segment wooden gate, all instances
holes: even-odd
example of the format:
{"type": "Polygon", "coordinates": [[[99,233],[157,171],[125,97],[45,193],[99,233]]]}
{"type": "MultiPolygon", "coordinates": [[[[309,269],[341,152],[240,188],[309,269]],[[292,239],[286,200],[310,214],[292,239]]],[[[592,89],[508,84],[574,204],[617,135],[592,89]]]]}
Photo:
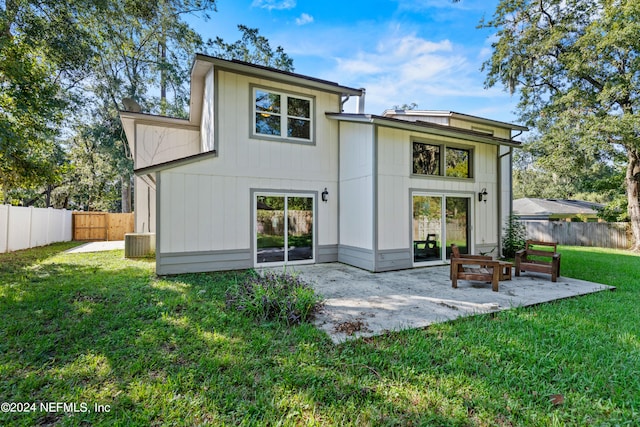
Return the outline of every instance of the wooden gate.
{"type": "Polygon", "coordinates": [[[73,212],[73,240],[82,241],[107,241],[124,240],[124,234],[133,232],[134,228],[134,213],[84,212],[73,212]]]}

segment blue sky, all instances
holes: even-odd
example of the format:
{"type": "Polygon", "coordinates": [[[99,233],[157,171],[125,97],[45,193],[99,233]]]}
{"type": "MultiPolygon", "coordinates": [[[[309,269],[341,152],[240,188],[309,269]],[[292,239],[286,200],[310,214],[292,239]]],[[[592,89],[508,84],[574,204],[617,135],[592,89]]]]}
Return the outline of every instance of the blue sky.
{"type": "Polygon", "coordinates": [[[485,74],[480,71],[481,63],[490,56],[493,31],[489,29],[476,29],[482,17],[491,19],[498,0],[461,0],[458,4],[447,0],[341,0],[312,1],[308,0],[217,0],[218,12],[212,13],[211,20],[191,22],[205,39],[219,36],[229,42],[239,39],[238,23],[260,29],[260,34],[268,38],[273,48],[279,45],[294,59],[295,72],[336,82],[347,86],[366,89],[366,113],[377,114],[395,105],[417,103],[418,109],[437,110],[448,110],[516,123],[518,117],[514,112],[517,101],[500,87],[484,90],[485,74]]]}

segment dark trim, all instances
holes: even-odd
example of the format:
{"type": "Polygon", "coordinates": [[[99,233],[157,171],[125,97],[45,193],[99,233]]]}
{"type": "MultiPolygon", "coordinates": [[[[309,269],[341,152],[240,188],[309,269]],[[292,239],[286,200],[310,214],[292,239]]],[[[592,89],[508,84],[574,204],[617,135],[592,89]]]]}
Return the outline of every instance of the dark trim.
{"type": "Polygon", "coordinates": [[[373,259],[374,260],[373,271],[378,271],[378,260],[379,230],[378,226],[379,210],[378,165],[378,159],[379,137],[378,139],[379,127],[374,124],[372,131],[372,191],[372,210],[373,214],[372,221],[372,237],[373,259]]]}
{"type": "Polygon", "coordinates": [[[338,245],[338,262],[350,265],[370,271],[374,272],[375,261],[373,249],[366,249],[345,245],[338,245]]]}
{"type": "Polygon", "coordinates": [[[504,145],[518,147],[522,144],[518,141],[491,136],[485,133],[444,125],[421,121],[413,122],[405,120],[375,115],[366,114],[336,113],[327,112],[325,114],[328,118],[342,121],[346,121],[375,124],[412,131],[425,132],[442,136],[461,139],[476,142],[480,142],[498,145],[504,145]]]}
{"type": "Polygon", "coordinates": [[[199,161],[204,160],[211,157],[217,157],[217,150],[205,152],[189,156],[145,167],[133,170],[136,175],[145,175],[153,172],[157,172],[163,170],[199,161]]]}
{"type": "Polygon", "coordinates": [[[316,263],[321,263],[338,262],[338,247],[337,243],[332,245],[317,245],[317,251],[316,263]]]}
{"type": "Polygon", "coordinates": [[[340,85],[337,83],[308,76],[278,69],[237,60],[228,60],[199,53],[195,55],[191,70],[192,76],[198,61],[203,62],[207,62],[218,68],[232,72],[237,73],[264,78],[290,84],[294,84],[340,94],[347,94],[355,96],[362,96],[363,90],[340,85]]]}
{"type": "Polygon", "coordinates": [[[239,250],[194,251],[193,252],[163,253],[156,252],[156,274],[161,275],[202,272],[244,269],[252,268],[252,259],[250,249],[241,249],[239,250]]]}
{"type": "Polygon", "coordinates": [[[390,271],[413,268],[413,257],[412,250],[408,248],[403,249],[379,250],[376,255],[376,272],[390,271]]]}

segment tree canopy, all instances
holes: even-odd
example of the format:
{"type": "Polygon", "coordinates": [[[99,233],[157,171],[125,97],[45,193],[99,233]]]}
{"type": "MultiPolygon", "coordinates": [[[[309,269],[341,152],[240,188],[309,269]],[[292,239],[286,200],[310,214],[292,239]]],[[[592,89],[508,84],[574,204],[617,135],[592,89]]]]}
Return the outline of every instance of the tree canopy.
{"type": "Polygon", "coordinates": [[[497,29],[492,56],[482,67],[487,73],[486,86],[502,85],[519,96],[518,108],[525,123],[540,130],[540,140],[570,153],[583,153],[587,157],[613,158],[621,155],[626,158],[625,187],[627,195],[628,211],[635,240],[634,250],[640,249],[640,118],[636,113],[640,105],[640,2],[631,0],[501,0],[492,19],[481,24],[497,29]]]}
{"type": "Polygon", "coordinates": [[[60,169],[57,160],[55,138],[58,134],[65,112],[74,101],[73,90],[81,80],[87,76],[87,64],[93,53],[90,32],[80,24],[79,17],[98,10],[101,4],[80,0],[70,3],[48,0],[35,1],[15,0],[3,2],[0,7],[0,190],[6,190],[16,186],[33,187],[59,178],[60,169]]]}
{"type": "Polygon", "coordinates": [[[203,52],[292,71],[293,61],[280,46],[274,49],[258,29],[238,25],[243,37],[234,43],[227,43],[220,38],[206,41],[186,22],[186,16],[198,16],[206,20],[216,9],[216,0],[161,0],[154,2],[135,0],[74,0],[67,2],[48,0],[14,0],[0,3],[0,193],[6,202],[57,206],[91,210],[130,211],[133,167],[118,114],[126,97],[142,105],[143,112],[178,117],[188,116],[190,66],[195,52],[203,52]]]}

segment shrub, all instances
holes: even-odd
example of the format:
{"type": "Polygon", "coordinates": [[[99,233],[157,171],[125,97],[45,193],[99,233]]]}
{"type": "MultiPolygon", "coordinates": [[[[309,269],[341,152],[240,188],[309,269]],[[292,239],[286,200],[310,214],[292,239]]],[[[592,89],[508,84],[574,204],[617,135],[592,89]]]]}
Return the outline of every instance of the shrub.
{"type": "Polygon", "coordinates": [[[301,279],[288,273],[278,273],[267,271],[261,275],[254,273],[247,276],[243,281],[238,283],[227,291],[226,298],[227,307],[241,312],[259,321],[284,321],[289,325],[302,323],[310,320],[321,305],[321,299],[310,286],[301,279]]]}
{"type": "Polygon", "coordinates": [[[504,258],[514,258],[517,251],[525,248],[526,240],[526,229],[523,223],[519,221],[518,217],[512,214],[507,219],[503,232],[503,245],[502,250],[504,258]]]}

